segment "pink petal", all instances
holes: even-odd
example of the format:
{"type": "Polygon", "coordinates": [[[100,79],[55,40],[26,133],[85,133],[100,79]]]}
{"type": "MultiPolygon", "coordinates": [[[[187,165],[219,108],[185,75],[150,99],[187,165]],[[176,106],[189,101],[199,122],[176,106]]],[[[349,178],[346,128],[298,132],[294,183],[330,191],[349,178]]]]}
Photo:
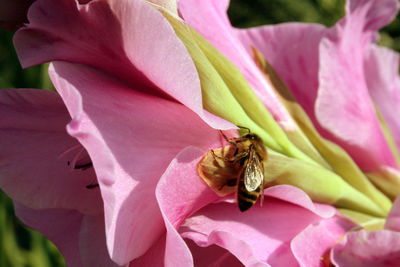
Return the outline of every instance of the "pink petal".
{"type": "Polygon", "coordinates": [[[361,167],[364,171],[375,171],[381,164],[395,168],[396,164],[382,132],[369,96],[364,69],[364,56],[374,36],[372,30],[376,30],[376,26],[381,26],[396,13],[396,0],[386,0],[384,1],[374,1],[350,2],[351,13],[344,19],[337,24],[323,40],[320,47],[320,56],[319,89],[315,109],[317,119],[322,127],[328,131],[331,139],[345,148],[361,167]]]}
{"type": "Polygon", "coordinates": [[[186,244],[176,230],[187,217],[204,206],[218,199],[218,197],[204,182],[198,175],[197,170],[197,165],[206,151],[200,150],[192,147],[188,147],[179,153],[176,158],[172,161],[160,180],[157,186],[156,193],[157,198],[164,220],[167,229],[166,242],[166,248],[165,265],[172,266],[188,266],[193,265],[193,260],[186,244]]]}
{"type": "MultiPolygon", "coordinates": [[[[303,198],[288,196],[289,201],[296,200],[300,205],[276,199],[273,197],[267,197],[263,207],[255,206],[250,210],[245,213],[241,213],[235,204],[229,203],[220,203],[209,205],[198,212],[186,220],[180,230],[182,236],[193,240],[198,245],[203,247],[215,244],[226,249],[236,256],[241,262],[247,266],[252,265],[262,265],[271,264],[271,266],[297,266],[297,262],[292,253],[290,247],[290,241],[294,237],[310,224],[320,220],[320,216],[309,210],[302,207],[308,205],[309,198],[303,192],[303,198]]],[[[277,186],[278,189],[271,188],[266,190],[266,196],[269,196],[269,190],[274,196],[280,186],[277,186]]],[[[284,186],[282,192],[288,192],[286,186],[284,186]]],[[[313,207],[312,210],[317,211],[318,207],[313,207]]],[[[295,192],[300,190],[292,187],[295,192]]],[[[285,198],[283,194],[281,198],[285,198]]]]}
{"type": "Polygon", "coordinates": [[[400,57],[398,53],[383,47],[374,46],[370,46],[366,60],[364,64],[364,69],[369,92],[374,102],[383,116],[390,129],[399,150],[400,148],[400,122],[398,119],[398,115],[400,111],[400,106],[397,104],[400,103],[400,78],[398,73],[400,57]]]}
{"type": "Polygon", "coordinates": [[[68,266],[78,267],[81,266],[112,267],[117,265],[112,262],[107,252],[104,229],[104,216],[102,213],[95,215],[84,215],[76,211],[70,210],[53,209],[45,210],[35,210],[24,206],[14,201],[14,206],[17,216],[26,224],[41,233],[53,242],[57,246],[64,257],[68,266]]]}
{"type": "Polygon", "coordinates": [[[206,152],[193,147],[188,147],[180,152],[171,162],[169,166],[164,173],[157,186],[156,193],[158,202],[165,220],[168,220],[169,223],[176,228],[191,214],[210,203],[214,202],[219,198],[199,176],[197,172],[197,165],[206,152]]]}
{"type": "Polygon", "coordinates": [[[313,203],[310,197],[306,194],[299,188],[288,185],[280,185],[271,187],[264,191],[265,195],[291,203],[297,205],[314,213],[323,218],[329,218],[335,215],[335,210],[332,206],[317,204],[319,203],[313,203]]]}
{"type": "Polygon", "coordinates": [[[65,128],[70,119],[67,111],[60,98],[56,93],[48,91],[31,89],[17,89],[13,90],[0,90],[0,111],[2,115],[0,119],[0,186],[10,197],[26,206],[37,209],[65,208],[78,210],[84,213],[95,213],[102,209],[102,202],[98,190],[89,190],[85,187],[96,180],[93,169],[75,169],[68,165],[79,151],[83,149],[79,143],[68,135],[65,128]],[[75,147],[68,153],[63,153],[75,147]]]}
{"type": "Polygon", "coordinates": [[[119,266],[111,260],[110,256],[107,251],[104,220],[104,215],[105,214],[101,213],[96,215],[90,216],[84,216],[79,234],[79,245],[81,260],[83,266],[110,267],[115,267],[119,266]]]}
{"type": "Polygon", "coordinates": [[[162,235],[158,241],[149,249],[147,251],[144,255],[130,262],[129,267],[133,267],[154,266],[164,266],[165,251],[166,239],[166,235],[162,235]]]}
{"type": "Polygon", "coordinates": [[[354,267],[391,267],[400,265],[400,233],[386,230],[370,232],[363,231],[352,232],[347,235],[345,239],[333,248],[332,253],[332,259],[335,266],[341,267],[345,267],[349,266],[354,267]]]}
{"type": "Polygon", "coordinates": [[[334,217],[329,219],[320,221],[310,225],[293,239],[291,243],[291,247],[294,255],[302,267],[315,266],[319,266],[324,267],[323,258],[327,256],[329,260],[329,254],[330,250],[346,233],[348,231],[355,226],[355,225],[344,219],[338,217],[334,217]]]}
{"type": "Polygon", "coordinates": [[[260,100],[264,103],[279,123],[285,128],[290,129],[294,127],[294,123],[285,109],[276,96],[270,84],[267,83],[263,75],[256,65],[251,56],[237,38],[226,14],[229,1],[225,0],[205,0],[201,1],[191,0],[180,0],[178,4],[180,13],[186,22],[196,30],[212,44],[238,67],[252,86],[260,100]]]}
{"type": "MultiPolygon", "coordinates": [[[[204,247],[212,246],[217,245],[224,248],[237,257],[241,262],[244,266],[259,267],[269,267],[270,265],[258,259],[253,256],[253,247],[236,236],[231,233],[230,229],[227,231],[219,230],[221,231],[212,231],[211,233],[205,234],[197,232],[198,229],[194,230],[188,229],[191,231],[182,233],[184,237],[191,239],[198,245],[204,247]]],[[[293,260],[291,255],[286,254],[287,250],[282,253],[281,250],[279,253],[280,259],[279,263],[285,264],[281,266],[297,266],[293,260]]],[[[236,230],[241,233],[248,235],[249,233],[237,226],[236,230]]],[[[194,222],[195,223],[205,223],[202,221],[194,222]]],[[[278,264],[278,260],[277,262],[272,262],[278,264]]],[[[282,250],[285,250],[284,246],[282,250]]],[[[267,255],[270,253],[267,251],[267,255]]]]}
{"type": "Polygon", "coordinates": [[[395,201],[389,214],[386,221],[385,225],[385,229],[400,232],[400,199],[398,196],[395,201]]]}
{"type": "Polygon", "coordinates": [[[14,202],[14,207],[16,214],[21,220],[25,224],[41,233],[55,244],[63,255],[68,266],[78,267],[83,266],[80,256],[79,245],[79,233],[84,215],[75,210],[59,210],[55,209],[45,210],[35,210],[27,207],[16,202],[14,202]]]}
{"type": "Polygon", "coordinates": [[[318,78],[319,58],[318,49],[321,39],[327,31],[323,26],[315,24],[286,23],[278,25],[258,27],[247,29],[237,30],[237,35],[250,54],[252,46],[257,48],[264,56],[277,72],[290,89],[293,94],[311,118],[314,114],[314,105],[317,94],[318,86],[318,78]]]}
{"type": "Polygon", "coordinates": [[[30,24],[16,33],[14,41],[21,63],[25,67],[49,61],[59,60],[84,64],[97,68],[132,86],[135,90],[139,90],[171,99],[173,97],[200,115],[214,127],[219,126],[225,129],[231,128],[232,124],[219,119],[212,115],[203,113],[200,82],[193,62],[185,47],[175,34],[171,26],[159,11],[144,1],[138,0],[124,0],[92,1],[87,4],[80,4],[76,1],[70,0],[37,0],[29,10],[29,18],[30,24]]]}
{"type": "Polygon", "coordinates": [[[176,230],[185,219],[191,214],[210,202],[214,201],[219,197],[198,177],[197,170],[197,164],[205,152],[193,147],[188,147],[181,151],[172,161],[158,183],[156,190],[156,195],[164,220],[167,231],[166,235],[161,239],[141,257],[131,262],[131,267],[136,266],[193,266],[193,260],[188,247],[176,230]]]}
{"type": "Polygon", "coordinates": [[[173,14],[177,15],[178,14],[177,7],[177,0],[152,0],[148,1],[151,2],[155,4],[164,8],[169,11],[173,14]]]}
{"type": "MultiPolygon", "coordinates": [[[[321,132],[327,137],[344,147],[365,171],[376,171],[379,165],[386,165],[395,168],[395,162],[379,127],[374,108],[371,104],[365,79],[377,76],[370,73],[364,73],[364,57],[371,43],[376,38],[374,31],[386,24],[395,16],[398,4],[396,0],[372,1],[353,0],[348,2],[347,9],[348,16],[330,30],[317,25],[307,24],[290,23],[274,26],[259,27],[247,30],[238,30],[239,37],[248,50],[253,46],[260,50],[289,87],[296,98],[317,126],[322,126],[321,132]]],[[[368,64],[372,69],[377,66],[368,64]]]]}
{"type": "Polygon", "coordinates": [[[187,244],[190,249],[194,259],[194,266],[224,266],[237,267],[241,267],[244,265],[228,251],[216,245],[212,245],[207,247],[200,247],[190,239],[187,240],[187,244]]]}
{"type": "MultiPolygon", "coordinates": [[[[239,260],[226,250],[218,246],[214,245],[207,247],[201,247],[197,246],[194,242],[190,240],[186,240],[186,243],[189,248],[194,260],[194,266],[223,266],[242,267],[243,265],[239,260]]],[[[130,263],[129,267],[153,266],[167,266],[168,258],[170,255],[165,255],[166,240],[164,235],[159,241],[142,256],[139,258],[134,260],[130,263]]],[[[177,265],[169,265],[172,266],[179,266],[177,265]]]]}
{"type": "Polygon", "coordinates": [[[108,247],[113,260],[119,264],[125,264],[144,253],[160,236],[164,227],[154,192],[158,180],[172,159],[180,150],[189,145],[196,146],[207,151],[213,143],[220,143],[221,138],[218,132],[207,125],[194,113],[183,105],[133,90],[92,69],[68,63],[56,63],[50,71],[52,81],[62,97],[73,119],[67,130],[84,145],[92,159],[100,185],[105,205],[105,212],[108,247]]]}
{"type": "Polygon", "coordinates": [[[363,0],[347,0],[346,3],[346,13],[351,14],[356,13],[363,9],[365,10],[360,12],[367,11],[366,18],[367,18],[364,25],[364,31],[376,31],[388,24],[394,19],[400,6],[399,2],[395,0],[371,0],[367,1],[363,0]]]}

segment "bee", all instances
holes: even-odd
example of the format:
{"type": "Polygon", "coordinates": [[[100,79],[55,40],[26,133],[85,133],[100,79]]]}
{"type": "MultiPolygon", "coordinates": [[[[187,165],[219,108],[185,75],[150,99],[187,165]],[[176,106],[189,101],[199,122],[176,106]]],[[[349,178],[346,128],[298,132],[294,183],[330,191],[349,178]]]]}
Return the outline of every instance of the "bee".
{"type": "Polygon", "coordinates": [[[219,155],[212,149],[211,154],[214,159],[211,163],[211,158],[206,156],[199,165],[199,174],[214,190],[218,190],[219,195],[225,195],[231,192],[230,187],[236,186],[236,198],[239,210],[243,212],[251,208],[256,202],[259,197],[261,206],[263,202],[264,176],[264,167],[263,163],[267,160],[268,155],[262,140],[258,135],[251,133],[249,129],[244,127],[239,127],[248,130],[248,133],[240,137],[228,139],[221,131],[221,134],[230,145],[229,147],[218,151],[219,155]],[[224,189],[226,185],[229,189],[224,189]]]}

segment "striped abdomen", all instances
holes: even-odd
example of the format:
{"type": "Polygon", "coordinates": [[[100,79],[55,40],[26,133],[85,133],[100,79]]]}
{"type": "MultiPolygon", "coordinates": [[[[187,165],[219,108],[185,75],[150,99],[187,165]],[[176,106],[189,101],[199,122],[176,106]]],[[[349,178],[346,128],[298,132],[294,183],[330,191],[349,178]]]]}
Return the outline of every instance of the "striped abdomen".
{"type": "Polygon", "coordinates": [[[244,212],[245,211],[251,208],[256,202],[260,194],[261,188],[261,186],[259,186],[253,191],[248,191],[245,186],[244,181],[244,171],[242,171],[238,182],[237,189],[237,201],[240,211],[244,212]]]}

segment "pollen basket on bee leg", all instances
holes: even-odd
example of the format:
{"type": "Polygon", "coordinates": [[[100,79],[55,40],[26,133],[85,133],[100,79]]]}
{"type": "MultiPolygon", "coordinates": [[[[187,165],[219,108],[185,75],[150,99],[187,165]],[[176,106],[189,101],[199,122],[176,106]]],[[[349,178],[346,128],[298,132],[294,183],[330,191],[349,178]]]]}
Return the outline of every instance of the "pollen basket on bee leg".
{"type": "Polygon", "coordinates": [[[198,165],[198,174],[209,187],[219,196],[225,196],[235,192],[236,181],[240,175],[240,171],[235,164],[228,160],[232,157],[235,149],[230,145],[220,148],[214,149],[206,154],[204,156],[201,160],[198,165]]]}

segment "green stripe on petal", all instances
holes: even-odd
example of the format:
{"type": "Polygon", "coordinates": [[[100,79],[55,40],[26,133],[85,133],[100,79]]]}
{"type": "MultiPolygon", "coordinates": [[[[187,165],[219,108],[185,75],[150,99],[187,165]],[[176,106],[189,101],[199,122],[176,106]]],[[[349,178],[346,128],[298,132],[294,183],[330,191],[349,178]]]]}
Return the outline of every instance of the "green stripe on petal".
{"type": "Polygon", "coordinates": [[[344,209],[338,209],[341,214],[353,222],[359,225],[364,229],[368,231],[373,231],[380,230],[384,229],[385,222],[386,220],[382,218],[379,218],[367,215],[363,213],[356,212],[352,210],[344,209]]]}
{"type": "Polygon", "coordinates": [[[199,34],[187,25],[166,13],[164,13],[165,17],[169,20],[176,33],[185,45],[193,60],[199,73],[203,95],[203,105],[206,110],[227,120],[235,124],[249,128],[253,132],[259,135],[264,141],[265,145],[269,148],[295,158],[317,164],[314,160],[291,143],[285,133],[274,119],[255,94],[240,71],[224,56],[199,34]]]}
{"type": "MultiPolygon", "coordinates": [[[[296,102],[293,98],[290,93],[286,94],[282,94],[285,92],[289,92],[286,88],[285,84],[280,78],[272,67],[266,60],[260,52],[255,48],[253,48],[253,54],[257,65],[264,75],[267,81],[271,84],[282,104],[285,105],[286,109],[290,109],[290,105],[285,102],[296,102]]],[[[331,167],[320,154],[307,137],[298,126],[295,121],[292,122],[297,126],[293,129],[285,130],[285,132],[290,141],[298,148],[317,162],[322,166],[326,168],[331,169],[331,167]]]]}
{"type": "Polygon", "coordinates": [[[259,125],[275,139],[283,149],[286,155],[296,158],[315,163],[311,158],[296,147],[289,139],[285,133],[269,112],[258,98],[238,68],[201,36],[193,30],[192,30],[197,42],[201,48],[220,75],[236,99],[240,104],[251,119],[259,125]]]}
{"type": "Polygon", "coordinates": [[[231,122],[237,125],[248,127],[253,132],[258,134],[264,141],[267,146],[273,150],[283,152],[282,148],[269,133],[266,132],[259,126],[247,115],[245,111],[232,94],[227,85],[199,46],[195,39],[193,30],[188,26],[167,13],[163,13],[169,21],[174,29],[177,35],[185,45],[194,62],[198,72],[202,89],[203,106],[206,110],[231,122]]]}
{"type": "Polygon", "coordinates": [[[375,187],[346,152],[337,145],[325,139],[317,132],[310,119],[301,106],[295,101],[288,88],[281,81],[281,86],[277,87],[276,88],[284,100],[283,102],[297,124],[313,145],[329,164],[334,172],[337,174],[358,191],[363,193],[375,203],[382,208],[385,213],[389,212],[392,204],[390,200],[380,191],[375,187]]]}
{"type": "Polygon", "coordinates": [[[389,147],[398,165],[400,166],[400,155],[396,144],[391,131],[382,114],[376,106],[375,107],[376,113],[378,117],[382,131],[389,147]]]}
{"type": "MultiPolygon", "coordinates": [[[[360,192],[364,194],[381,208],[386,214],[390,209],[392,204],[390,200],[372,184],[365,174],[360,169],[346,152],[338,146],[320,136],[308,116],[300,105],[296,101],[283,81],[281,80],[272,67],[265,59],[258,55],[259,64],[265,74],[267,79],[270,80],[276,90],[277,94],[281,95],[281,100],[300,128],[301,134],[293,135],[294,138],[299,138],[299,135],[305,135],[307,140],[312,144],[313,148],[317,149],[318,153],[329,166],[327,169],[331,170],[337,174],[342,178],[350,185],[360,192]]],[[[311,152],[307,142],[300,138],[300,142],[295,142],[295,144],[301,146],[305,145],[307,150],[311,152]]],[[[326,164],[321,165],[326,167],[326,164]]]]}
{"type": "Polygon", "coordinates": [[[188,26],[183,24],[179,21],[169,15],[165,16],[169,19],[178,36],[185,45],[193,60],[197,69],[201,82],[203,102],[203,106],[206,110],[235,124],[247,127],[253,132],[258,134],[264,141],[268,147],[276,151],[283,152],[282,148],[268,132],[266,132],[251,119],[240,104],[232,94],[227,85],[196,42],[193,36],[193,32],[188,26]]]}
{"type": "Polygon", "coordinates": [[[357,190],[335,173],[322,167],[296,159],[287,157],[278,153],[270,152],[268,161],[264,166],[266,178],[268,185],[288,184],[298,187],[307,193],[313,201],[322,203],[335,205],[337,207],[350,209],[378,217],[382,217],[386,216],[386,211],[361,192],[357,190]]]}
{"type": "Polygon", "coordinates": [[[383,209],[387,213],[391,208],[392,202],[384,194],[375,187],[346,152],[337,145],[321,137],[312,124],[310,120],[300,106],[298,106],[297,111],[293,115],[299,125],[303,130],[314,145],[325,159],[332,167],[333,171],[339,175],[348,183],[356,189],[366,195],[383,209]]]}
{"type": "Polygon", "coordinates": [[[299,128],[293,132],[283,130],[257,97],[239,70],[200,35],[182,21],[164,12],[165,17],[169,20],[177,35],[185,45],[195,64],[200,78],[202,88],[203,106],[206,110],[235,124],[249,128],[263,139],[265,144],[270,150],[271,155],[266,167],[267,173],[267,180],[274,184],[290,184],[302,189],[315,201],[353,210],[379,217],[385,216],[391,207],[391,201],[377,189],[373,185],[348,155],[348,154],[339,147],[321,137],[304,111],[294,99],[284,84],[275,89],[299,128]]]}

